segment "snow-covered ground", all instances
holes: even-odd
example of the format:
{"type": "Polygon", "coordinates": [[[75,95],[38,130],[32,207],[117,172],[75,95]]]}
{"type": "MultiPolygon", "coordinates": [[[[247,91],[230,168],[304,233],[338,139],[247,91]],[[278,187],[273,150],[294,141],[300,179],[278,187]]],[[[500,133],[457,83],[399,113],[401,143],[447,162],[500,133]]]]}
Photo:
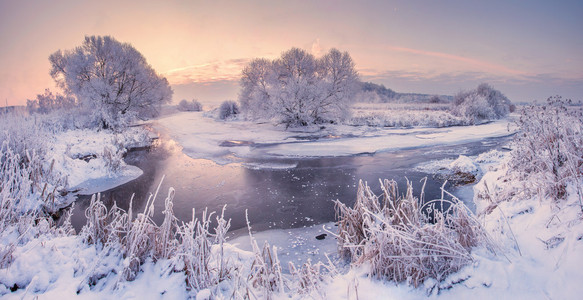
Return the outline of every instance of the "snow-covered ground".
{"type": "Polygon", "coordinates": [[[258,124],[247,121],[217,121],[201,112],[182,112],[159,119],[158,123],[182,146],[184,153],[193,158],[207,158],[221,164],[233,162],[242,157],[306,157],[345,156],[421,147],[429,147],[438,145],[466,143],[492,137],[506,136],[514,132],[508,120],[501,120],[477,126],[460,126],[441,128],[423,128],[418,127],[405,129],[368,126],[327,125],[323,128],[315,127],[304,129],[286,129],[284,125],[276,126],[268,123],[258,124]]]}
{"type": "MultiPolygon", "coordinates": [[[[333,222],[315,225],[309,227],[301,228],[287,229],[269,230],[253,233],[253,237],[261,247],[266,242],[278,248],[278,256],[281,261],[283,266],[288,266],[289,262],[299,265],[303,264],[309,260],[313,262],[327,262],[328,258],[334,261],[337,257],[337,241],[329,232],[336,233],[336,228],[333,222]],[[324,237],[317,240],[316,236],[324,237]]],[[[242,250],[247,251],[252,251],[249,235],[243,235],[229,241],[229,243],[242,250]]]]}
{"type": "Polygon", "coordinates": [[[82,130],[72,130],[59,133],[47,144],[46,160],[53,163],[56,171],[68,175],[69,190],[81,195],[89,195],[110,189],[130,181],[142,175],[143,171],[134,166],[128,165],[123,161],[123,156],[127,148],[145,146],[149,141],[148,137],[142,128],[130,128],[120,134],[114,134],[108,131],[82,130]]]}
{"type": "MultiPolygon", "coordinates": [[[[496,246],[495,254],[482,247],[474,249],[472,253],[474,263],[453,274],[443,282],[439,283],[430,280],[419,288],[375,279],[368,277],[366,267],[354,268],[333,277],[323,285],[321,293],[328,299],[471,299],[579,299],[583,292],[583,287],[580,283],[583,279],[583,226],[580,200],[573,184],[569,186],[568,197],[565,202],[558,203],[542,197],[522,199],[520,192],[520,182],[509,180],[507,163],[509,158],[509,153],[492,151],[473,158],[461,157],[453,161],[442,161],[434,163],[450,169],[462,164],[467,167],[477,167],[484,176],[474,187],[477,214],[496,246]],[[499,203],[495,208],[489,200],[505,193],[517,193],[510,200],[499,203]]],[[[280,239],[279,232],[273,240],[276,244],[280,239]]],[[[310,254],[306,252],[303,259],[307,258],[310,254]]]]}

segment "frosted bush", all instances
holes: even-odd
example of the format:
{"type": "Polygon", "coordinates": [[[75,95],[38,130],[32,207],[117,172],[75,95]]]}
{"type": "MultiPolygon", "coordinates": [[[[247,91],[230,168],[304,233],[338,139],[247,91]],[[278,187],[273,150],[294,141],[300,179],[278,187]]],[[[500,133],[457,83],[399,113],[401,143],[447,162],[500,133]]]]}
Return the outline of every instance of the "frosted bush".
{"type": "Polygon", "coordinates": [[[580,199],[583,197],[583,192],[581,188],[583,181],[583,108],[579,106],[572,106],[571,100],[563,100],[560,96],[548,98],[546,105],[532,105],[524,108],[518,121],[519,132],[515,137],[515,148],[512,154],[511,167],[523,178],[537,176],[541,178],[534,183],[554,200],[563,199],[566,195],[566,187],[569,182],[575,183],[580,199]]]}
{"type": "Polygon", "coordinates": [[[105,166],[109,174],[116,174],[121,168],[124,165],[123,158],[125,154],[125,149],[121,148],[121,149],[114,146],[109,146],[107,145],[103,147],[103,151],[101,155],[104,161],[105,166]]]}
{"type": "Polygon", "coordinates": [[[481,244],[489,244],[488,239],[482,227],[469,210],[457,199],[448,200],[442,199],[424,202],[422,191],[420,200],[413,196],[412,185],[408,183],[407,193],[399,196],[396,181],[381,181],[382,196],[376,196],[367,185],[360,181],[356,200],[353,209],[336,200],[336,211],[338,222],[338,243],[340,255],[356,265],[370,264],[370,271],[372,276],[399,282],[405,281],[417,287],[430,277],[440,281],[464,266],[472,262],[471,248],[481,244]]]}
{"type": "Polygon", "coordinates": [[[454,100],[452,108],[452,112],[458,116],[462,116],[469,119],[472,123],[477,124],[484,121],[503,118],[509,114],[512,107],[510,100],[499,91],[486,84],[481,84],[474,90],[461,92],[454,96],[454,100]]]}
{"type": "Polygon", "coordinates": [[[290,275],[291,275],[292,290],[297,293],[305,297],[312,294],[317,294],[322,300],[327,298],[322,289],[323,283],[333,275],[337,275],[337,272],[330,260],[327,265],[321,262],[318,262],[314,264],[309,260],[298,268],[291,262],[289,264],[290,275]]]}
{"type": "Polygon", "coordinates": [[[184,272],[187,289],[198,291],[215,287],[221,282],[233,275],[235,266],[230,259],[226,258],[223,252],[223,244],[231,222],[224,219],[224,212],[216,217],[216,225],[212,234],[211,222],[215,213],[208,213],[205,209],[201,219],[195,218],[194,211],[192,220],[186,223],[179,224],[173,212],[174,189],[170,188],[165,201],[164,219],[161,225],[156,225],[152,219],[154,212],[154,205],[160,186],[155,194],[150,196],[142,213],[133,216],[131,200],[128,213],[114,205],[109,211],[98,196],[94,195],[89,206],[86,211],[87,223],[83,228],[80,234],[84,241],[91,244],[96,244],[102,246],[102,255],[115,255],[119,253],[123,260],[122,264],[113,269],[97,270],[95,274],[89,275],[90,278],[98,278],[104,272],[110,272],[118,274],[118,282],[134,280],[141,270],[141,266],[149,260],[167,260],[171,269],[178,272],[184,272]],[[213,247],[219,247],[218,251],[213,251],[213,247]]]}
{"type": "Polygon", "coordinates": [[[222,103],[219,108],[218,117],[219,119],[224,120],[231,118],[239,114],[239,107],[237,103],[233,101],[229,100],[227,100],[222,103]]]}
{"type": "Polygon", "coordinates": [[[38,94],[35,100],[27,100],[27,109],[30,114],[36,112],[45,114],[57,110],[65,110],[72,109],[76,104],[75,98],[70,96],[66,96],[59,94],[54,95],[49,89],[45,89],[45,94],[38,94]]]}

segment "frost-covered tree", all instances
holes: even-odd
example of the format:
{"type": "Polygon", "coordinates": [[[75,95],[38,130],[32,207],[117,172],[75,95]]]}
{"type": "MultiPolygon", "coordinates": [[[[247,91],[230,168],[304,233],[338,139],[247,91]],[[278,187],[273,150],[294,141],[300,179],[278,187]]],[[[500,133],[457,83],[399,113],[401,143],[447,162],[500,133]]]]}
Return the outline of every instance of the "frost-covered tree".
{"type": "Polygon", "coordinates": [[[473,90],[461,92],[454,96],[452,111],[454,114],[468,118],[474,123],[478,123],[482,121],[502,118],[508,115],[511,111],[512,105],[509,99],[499,91],[494,89],[490,85],[483,83],[473,90]]]}
{"type": "Polygon", "coordinates": [[[156,73],[143,56],[131,45],[127,43],[122,43],[109,36],[86,36],[82,45],[70,50],[59,50],[49,56],[49,60],[51,64],[50,74],[56,82],[66,93],[74,95],[82,106],[92,112],[94,121],[104,128],[113,128],[121,126],[133,117],[146,118],[158,115],[160,105],[170,101],[173,93],[166,79],[156,73]]]}
{"type": "Polygon", "coordinates": [[[179,103],[177,107],[179,111],[202,111],[202,104],[196,99],[192,99],[191,101],[185,100],[187,99],[182,99],[179,103]]]}
{"type": "Polygon", "coordinates": [[[240,84],[241,88],[239,99],[242,109],[250,116],[254,118],[275,118],[290,126],[304,126],[310,124],[328,122],[336,122],[344,118],[348,112],[349,104],[358,88],[358,75],[355,69],[353,61],[348,53],[333,49],[321,58],[316,58],[311,54],[299,48],[292,48],[282,54],[280,58],[273,61],[265,59],[256,59],[250,62],[243,70],[240,84]]]}

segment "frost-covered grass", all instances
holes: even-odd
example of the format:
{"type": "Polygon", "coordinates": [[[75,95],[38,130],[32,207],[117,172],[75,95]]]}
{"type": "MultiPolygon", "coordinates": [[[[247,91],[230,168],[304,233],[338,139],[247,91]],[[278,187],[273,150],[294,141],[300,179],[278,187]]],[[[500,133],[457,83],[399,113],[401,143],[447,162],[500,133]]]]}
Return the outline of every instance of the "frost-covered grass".
{"type": "Polygon", "coordinates": [[[369,264],[371,277],[398,282],[406,282],[416,287],[431,278],[439,282],[474,261],[470,249],[479,245],[491,247],[487,236],[481,225],[465,205],[456,198],[450,200],[442,199],[424,201],[422,190],[420,199],[413,196],[413,190],[410,182],[405,195],[399,195],[396,181],[381,181],[382,197],[376,196],[367,184],[359,183],[356,201],[353,209],[336,200],[338,224],[338,245],[341,255],[356,265],[369,264]]]}
{"type": "Polygon", "coordinates": [[[346,124],[356,126],[400,127],[446,127],[472,124],[469,119],[462,117],[456,116],[450,112],[450,105],[445,104],[423,103],[357,103],[352,106],[351,116],[346,122],[346,124]]]}
{"type": "Polygon", "coordinates": [[[22,159],[35,154],[43,164],[43,168],[52,170],[52,174],[58,177],[68,177],[66,184],[62,186],[62,191],[83,189],[85,193],[95,193],[102,185],[111,187],[113,183],[95,182],[99,179],[112,179],[109,181],[127,181],[141,175],[141,171],[135,167],[127,166],[123,161],[126,149],[148,145],[150,141],[147,131],[140,127],[132,127],[119,131],[101,130],[94,128],[88,128],[83,115],[79,115],[79,111],[74,109],[67,111],[59,110],[46,114],[13,113],[4,115],[0,118],[0,143],[4,144],[22,159]]]}

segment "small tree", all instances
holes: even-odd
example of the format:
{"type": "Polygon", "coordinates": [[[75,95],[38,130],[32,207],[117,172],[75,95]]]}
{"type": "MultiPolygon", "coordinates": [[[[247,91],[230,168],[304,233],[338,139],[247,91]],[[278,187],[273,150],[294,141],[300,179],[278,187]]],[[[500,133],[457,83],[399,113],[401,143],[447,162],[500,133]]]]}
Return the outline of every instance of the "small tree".
{"type": "Polygon", "coordinates": [[[348,114],[349,102],[353,97],[358,87],[358,76],[355,70],[353,61],[348,53],[332,49],[325,55],[318,59],[302,49],[292,48],[282,54],[279,59],[272,61],[264,59],[256,59],[250,62],[242,71],[240,101],[244,111],[253,118],[275,118],[290,126],[304,126],[310,124],[328,122],[336,122],[342,119],[348,114]]]}
{"type": "Polygon", "coordinates": [[[437,95],[432,95],[429,100],[429,103],[440,103],[441,101],[440,97],[437,95]]]}
{"type": "Polygon", "coordinates": [[[64,89],[66,93],[74,95],[85,109],[92,111],[95,121],[105,128],[113,128],[121,126],[133,117],[148,118],[157,115],[161,104],[169,102],[173,93],[166,79],[157,74],[142,55],[131,45],[127,43],[121,43],[109,36],[86,36],[82,45],[71,50],[57,51],[49,56],[49,60],[51,64],[50,74],[56,82],[58,86],[64,89]]]}

